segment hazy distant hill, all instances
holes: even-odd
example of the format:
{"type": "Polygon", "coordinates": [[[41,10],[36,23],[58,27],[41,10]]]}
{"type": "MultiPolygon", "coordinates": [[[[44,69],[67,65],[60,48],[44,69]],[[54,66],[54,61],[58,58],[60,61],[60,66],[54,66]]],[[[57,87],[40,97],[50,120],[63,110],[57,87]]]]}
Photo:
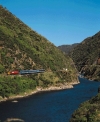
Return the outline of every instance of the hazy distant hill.
{"type": "MultiPolygon", "coordinates": [[[[46,87],[53,84],[54,85],[58,84],[59,83],[70,82],[77,81],[77,77],[76,72],[77,72],[73,64],[73,62],[69,56],[63,54],[61,50],[60,50],[54,45],[44,37],[33,30],[26,25],[19,19],[10,12],[2,7],[1,5],[0,7],[0,72],[3,79],[1,77],[0,82],[1,84],[1,81],[2,83],[0,87],[1,88],[6,90],[5,93],[7,90],[7,95],[11,93],[9,92],[12,91],[11,87],[11,83],[14,83],[13,81],[15,81],[17,77],[16,78],[12,77],[10,77],[15,79],[10,79],[8,83],[8,80],[9,76],[7,76],[7,72],[10,71],[17,69],[19,70],[24,69],[45,69],[46,72],[45,73],[28,76],[25,77],[27,77],[34,80],[35,85],[34,87],[38,86],[37,85],[42,87],[46,87]],[[67,72],[63,69],[66,69],[67,67],[67,72]],[[9,88],[6,86],[10,85],[10,87],[9,88]],[[4,81],[6,82],[2,82],[3,80],[4,81]],[[3,78],[7,77],[6,78],[6,79],[3,78]]],[[[20,90],[16,92],[18,92],[23,89],[26,85],[28,88],[29,78],[27,83],[26,81],[25,83],[25,79],[23,76],[24,80],[18,78],[18,80],[19,82],[16,82],[16,83],[18,85],[13,84],[17,89],[17,86],[22,87],[20,88],[20,90]],[[21,81],[21,84],[19,85],[17,83],[20,83],[21,81]],[[23,86],[24,83],[24,87],[23,87],[20,86],[23,86]]],[[[32,80],[29,86],[30,87],[32,88],[32,80]]],[[[3,97],[4,95],[1,90],[0,93],[3,97]]]]}
{"type": "Polygon", "coordinates": [[[80,43],[74,43],[76,44],[68,45],[64,45],[58,46],[58,48],[67,54],[75,47],[80,43]]]}
{"type": "Polygon", "coordinates": [[[80,71],[88,78],[94,80],[99,80],[100,82],[100,32],[97,33],[91,37],[87,38],[83,41],[78,46],[74,48],[70,54],[70,55],[75,63],[79,71],[80,71]]]}

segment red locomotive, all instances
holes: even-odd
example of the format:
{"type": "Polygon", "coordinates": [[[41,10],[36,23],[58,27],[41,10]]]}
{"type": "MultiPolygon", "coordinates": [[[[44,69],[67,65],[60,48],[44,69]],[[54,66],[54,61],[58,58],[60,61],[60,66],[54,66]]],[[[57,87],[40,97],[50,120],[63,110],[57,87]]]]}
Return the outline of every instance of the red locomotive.
{"type": "Polygon", "coordinates": [[[18,75],[19,73],[19,71],[17,70],[9,72],[8,71],[8,75],[18,75]]]}

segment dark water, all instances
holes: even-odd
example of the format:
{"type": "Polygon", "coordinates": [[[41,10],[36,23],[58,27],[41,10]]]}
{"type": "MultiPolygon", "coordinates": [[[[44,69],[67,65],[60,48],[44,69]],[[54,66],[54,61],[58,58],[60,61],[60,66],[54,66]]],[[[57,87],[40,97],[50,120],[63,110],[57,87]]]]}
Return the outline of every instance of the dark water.
{"type": "Polygon", "coordinates": [[[19,98],[17,104],[10,101],[0,103],[0,120],[3,122],[8,118],[19,118],[25,121],[26,122],[69,122],[70,117],[71,119],[71,115],[74,111],[74,110],[78,108],[81,103],[89,99],[97,94],[97,90],[99,85],[100,85],[100,82],[89,81],[85,79],[79,79],[81,84],[75,85],[73,89],[59,91],[45,92],[36,94],[26,98],[20,99],[19,98]]]}

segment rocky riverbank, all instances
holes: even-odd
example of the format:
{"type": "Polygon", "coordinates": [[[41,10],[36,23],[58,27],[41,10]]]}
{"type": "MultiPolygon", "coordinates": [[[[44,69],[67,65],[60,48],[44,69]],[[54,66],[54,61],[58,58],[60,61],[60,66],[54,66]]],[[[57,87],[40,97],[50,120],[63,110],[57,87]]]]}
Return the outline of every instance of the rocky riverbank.
{"type": "Polygon", "coordinates": [[[8,100],[12,100],[12,102],[16,102],[18,101],[14,99],[16,99],[26,97],[34,94],[40,92],[46,91],[50,91],[61,90],[73,88],[75,84],[76,85],[79,84],[79,80],[78,82],[67,83],[63,84],[59,84],[55,86],[50,86],[45,88],[39,87],[38,87],[33,91],[26,92],[15,96],[11,96],[8,98],[4,98],[0,97],[0,102],[7,101],[8,100]]]}

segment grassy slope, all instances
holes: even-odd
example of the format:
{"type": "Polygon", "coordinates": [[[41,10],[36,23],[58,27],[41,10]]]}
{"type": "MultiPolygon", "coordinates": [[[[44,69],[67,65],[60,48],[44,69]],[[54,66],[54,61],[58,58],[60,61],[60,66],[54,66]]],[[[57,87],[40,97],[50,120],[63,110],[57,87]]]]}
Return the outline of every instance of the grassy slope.
{"type": "MultiPolygon", "coordinates": [[[[39,34],[30,28],[26,25],[19,19],[10,12],[2,7],[1,5],[0,8],[0,70],[1,76],[0,74],[1,79],[0,82],[2,82],[0,85],[0,95],[4,97],[5,95],[8,96],[12,93],[16,93],[16,89],[20,86],[20,83],[24,92],[27,89],[29,89],[32,84],[34,89],[37,86],[46,87],[51,85],[55,85],[59,83],[70,82],[77,81],[77,77],[76,73],[77,71],[74,66],[72,60],[55,46],[44,37],[39,34]],[[9,76],[10,78],[6,75],[8,71],[14,70],[17,69],[19,70],[24,69],[39,69],[42,68],[46,70],[46,72],[41,74],[37,74],[23,77],[20,77],[19,79],[15,78],[18,76],[9,76]],[[67,68],[68,72],[64,72],[63,68],[67,68]],[[17,88],[13,90],[13,86],[19,86],[14,88],[17,88]],[[13,82],[9,83],[9,78],[13,82]],[[31,80],[34,80],[33,85],[31,81],[31,80]],[[26,86],[28,83],[28,88],[26,86]],[[28,81],[27,83],[27,79],[28,77],[28,81]],[[18,81],[20,82],[16,82],[16,80],[18,81]],[[24,78],[24,83],[23,81],[24,78]]],[[[18,91],[17,89],[18,94],[20,90],[18,91]]]]}

